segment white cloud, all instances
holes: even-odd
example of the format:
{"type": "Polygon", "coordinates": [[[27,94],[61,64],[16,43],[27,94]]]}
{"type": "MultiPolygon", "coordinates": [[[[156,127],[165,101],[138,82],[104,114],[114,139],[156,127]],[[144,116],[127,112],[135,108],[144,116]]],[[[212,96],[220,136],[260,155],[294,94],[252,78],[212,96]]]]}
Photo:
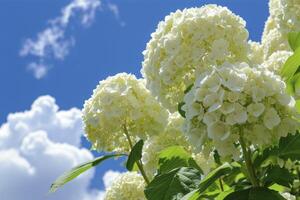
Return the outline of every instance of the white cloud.
{"type": "Polygon", "coordinates": [[[40,79],[44,77],[47,73],[50,67],[51,66],[47,66],[43,63],[39,63],[33,62],[29,64],[27,68],[28,68],[28,70],[32,71],[34,75],[34,76],[36,79],[40,79]]]}
{"type": "Polygon", "coordinates": [[[45,62],[46,59],[51,58],[62,60],[69,53],[69,49],[74,45],[75,39],[71,36],[66,37],[66,32],[68,29],[71,19],[78,17],[81,19],[81,24],[85,26],[89,25],[93,21],[96,12],[100,5],[100,0],[73,0],[67,5],[62,9],[60,16],[50,20],[49,26],[39,33],[35,39],[30,38],[26,39],[20,51],[20,56],[32,56],[37,57],[39,65],[36,61],[28,64],[28,69],[32,70],[36,78],[39,79],[45,76],[49,68],[47,62],[45,62]]]}
{"type": "Polygon", "coordinates": [[[117,21],[119,22],[121,26],[125,26],[126,24],[124,21],[123,22],[120,16],[120,13],[118,5],[113,3],[108,3],[107,5],[108,9],[112,12],[117,21]]]}
{"type": "Polygon", "coordinates": [[[79,110],[75,108],[67,110],[60,110],[53,97],[47,96],[43,96],[34,101],[30,110],[11,114],[7,118],[7,122],[0,127],[0,189],[1,199],[10,200],[93,200],[103,200],[104,191],[92,191],[88,188],[95,171],[91,170],[80,176],[60,190],[53,194],[47,194],[51,184],[59,175],[73,167],[85,161],[92,159],[92,154],[86,149],[80,147],[80,138],[82,133],[81,124],[81,114],[79,110]]]}

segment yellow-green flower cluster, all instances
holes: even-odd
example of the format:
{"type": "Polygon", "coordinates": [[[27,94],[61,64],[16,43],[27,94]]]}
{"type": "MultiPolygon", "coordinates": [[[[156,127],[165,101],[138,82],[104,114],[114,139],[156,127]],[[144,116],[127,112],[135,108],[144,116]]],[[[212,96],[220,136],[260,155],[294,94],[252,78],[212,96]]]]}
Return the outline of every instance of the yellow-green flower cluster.
{"type": "Polygon", "coordinates": [[[300,31],[300,0],[270,0],[269,5],[270,15],[266,23],[265,28],[262,39],[262,42],[264,47],[264,51],[266,58],[270,56],[274,52],[282,50],[290,51],[291,50],[289,46],[287,36],[289,32],[294,31],[300,31]]]}
{"type": "Polygon", "coordinates": [[[207,145],[217,149],[221,156],[233,156],[236,160],[239,156],[240,152],[236,145],[239,141],[241,135],[247,142],[258,147],[266,147],[277,143],[281,137],[285,136],[289,133],[295,133],[300,124],[293,118],[296,112],[294,109],[294,99],[286,93],[286,86],[279,76],[263,68],[251,68],[245,63],[237,63],[233,64],[225,63],[210,72],[205,73],[197,78],[193,87],[184,98],[185,105],[183,108],[186,112],[185,132],[188,138],[196,149],[200,149],[207,145]]]}
{"type": "Polygon", "coordinates": [[[145,184],[144,180],[142,176],[135,172],[127,172],[118,176],[114,181],[111,186],[107,189],[105,195],[104,200],[146,200],[146,198],[144,194],[145,184]]]}
{"type": "Polygon", "coordinates": [[[246,60],[249,47],[247,40],[248,38],[248,32],[245,27],[245,23],[243,19],[233,13],[225,7],[214,5],[207,5],[200,8],[194,8],[179,10],[165,17],[164,21],[160,22],[155,32],[151,34],[151,39],[148,43],[146,49],[143,53],[144,57],[142,73],[146,81],[146,85],[155,97],[167,108],[172,112],[176,110],[178,102],[182,102],[184,90],[194,81],[196,76],[206,70],[212,65],[221,64],[226,61],[236,62],[246,60]]]}
{"type": "Polygon", "coordinates": [[[127,139],[124,133],[126,128],[132,141],[135,142],[140,138],[145,139],[149,136],[155,135],[162,132],[166,123],[167,123],[168,113],[155,99],[145,87],[143,80],[139,80],[133,75],[121,73],[100,82],[96,89],[94,90],[91,98],[85,102],[83,113],[83,119],[85,126],[86,135],[96,149],[99,150],[121,152],[129,152],[129,147],[127,139]]]}

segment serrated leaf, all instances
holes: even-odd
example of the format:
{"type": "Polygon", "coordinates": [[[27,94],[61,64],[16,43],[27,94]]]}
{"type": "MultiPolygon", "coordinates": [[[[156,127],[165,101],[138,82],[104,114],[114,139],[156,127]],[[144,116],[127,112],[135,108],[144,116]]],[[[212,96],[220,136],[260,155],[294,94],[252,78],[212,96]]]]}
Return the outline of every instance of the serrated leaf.
{"type": "Polygon", "coordinates": [[[281,71],[281,76],[286,80],[288,80],[292,78],[293,76],[297,71],[300,65],[300,48],[298,48],[294,53],[293,55],[288,58],[283,67],[281,71]]]}
{"type": "Polygon", "coordinates": [[[210,172],[200,183],[197,189],[191,192],[184,196],[181,200],[196,200],[200,199],[203,192],[212,184],[221,177],[225,175],[229,174],[233,172],[235,168],[228,163],[224,163],[223,165],[210,172]]]}
{"type": "Polygon", "coordinates": [[[286,137],[281,138],[280,141],[278,151],[278,156],[283,159],[285,160],[290,159],[293,161],[296,160],[300,160],[300,135],[298,131],[295,135],[290,134],[286,137]]]}
{"type": "Polygon", "coordinates": [[[295,135],[290,134],[286,137],[282,137],[279,142],[279,145],[275,147],[266,149],[261,153],[257,156],[255,157],[254,162],[254,167],[258,168],[262,166],[266,167],[272,162],[265,164],[268,160],[277,159],[278,156],[282,159],[286,160],[291,159],[292,161],[296,160],[300,160],[300,134],[298,131],[295,135]]]}
{"type": "Polygon", "coordinates": [[[122,156],[125,154],[114,154],[112,155],[107,155],[99,157],[91,161],[86,162],[80,165],[73,168],[69,171],[60,176],[59,178],[55,180],[53,184],[51,185],[49,193],[50,192],[54,192],[58,189],[63,186],[67,183],[74,179],[84,172],[98,165],[104,161],[110,158],[122,156]]]}
{"type": "Polygon", "coordinates": [[[264,182],[268,184],[269,183],[276,183],[283,186],[290,187],[292,184],[294,179],[292,174],[290,173],[288,169],[284,168],[280,168],[279,166],[272,166],[266,171],[265,176],[263,180],[264,182]]]}
{"type": "Polygon", "coordinates": [[[145,195],[148,200],[180,200],[183,196],[197,187],[200,181],[201,174],[197,169],[191,168],[183,167],[181,168],[177,168],[164,174],[160,174],[154,177],[154,178],[150,183],[145,189],[145,195]]]}
{"type": "Polygon", "coordinates": [[[144,141],[143,140],[139,140],[133,147],[128,157],[126,164],[126,168],[130,171],[132,171],[134,167],[134,164],[142,158],[142,151],[144,143],[144,141]]]}
{"type": "Polygon", "coordinates": [[[201,170],[189,153],[181,146],[171,146],[161,151],[159,155],[159,161],[158,172],[161,173],[166,173],[176,168],[185,167],[192,167],[198,169],[200,172],[201,170]]]}
{"type": "Polygon", "coordinates": [[[293,51],[295,51],[300,45],[300,32],[290,32],[288,35],[288,41],[290,46],[293,51]]]}
{"type": "Polygon", "coordinates": [[[258,187],[256,188],[251,188],[244,190],[236,191],[232,193],[231,193],[224,198],[224,200],[285,200],[279,193],[273,190],[271,190],[267,188],[258,187]]]}
{"type": "Polygon", "coordinates": [[[185,113],[185,112],[182,108],[185,104],[185,102],[181,102],[179,103],[178,104],[178,111],[180,115],[184,118],[186,118],[185,113]]]}

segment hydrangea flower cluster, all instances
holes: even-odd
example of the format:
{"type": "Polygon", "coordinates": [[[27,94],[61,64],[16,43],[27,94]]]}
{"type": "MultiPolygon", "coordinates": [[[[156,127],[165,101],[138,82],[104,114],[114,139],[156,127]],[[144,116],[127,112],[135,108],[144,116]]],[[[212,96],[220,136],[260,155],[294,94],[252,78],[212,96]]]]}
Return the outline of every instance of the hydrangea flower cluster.
{"type": "Polygon", "coordinates": [[[153,177],[156,172],[158,165],[159,157],[159,153],[164,149],[171,146],[177,145],[185,147],[186,150],[191,153],[192,156],[201,169],[203,170],[204,174],[207,174],[214,165],[214,161],[213,156],[210,152],[193,153],[192,148],[185,137],[182,131],[182,127],[184,123],[184,118],[177,113],[174,113],[169,116],[169,121],[164,132],[156,136],[149,138],[145,143],[143,148],[142,161],[143,165],[148,177],[153,177]]]}
{"type": "Polygon", "coordinates": [[[287,60],[293,53],[290,51],[276,51],[269,57],[268,58],[263,64],[263,68],[270,70],[270,71],[276,73],[274,74],[280,75],[280,72],[282,68],[287,60]]]}
{"type": "Polygon", "coordinates": [[[124,125],[134,143],[140,138],[146,139],[149,136],[155,135],[163,131],[166,123],[167,123],[168,113],[155,99],[145,87],[143,80],[139,80],[133,75],[121,73],[100,82],[96,89],[94,90],[91,98],[85,102],[83,112],[83,119],[85,126],[86,137],[92,142],[94,148],[98,150],[121,152],[129,152],[129,147],[126,136],[124,134],[124,125]]]}
{"type": "MultiPolygon", "coordinates": [[[[129,137],[134,145],[140,138],[146,142],[143,147],[142,160],[135,161],[143,177],[135,172],[128,172],[120,176],[106,192],[105,200],[145,200],[144,187],[154,175],[157,169],[159,153],[165,148],[176,145],[182,146],[189,151],[206,176],[215,166],[213,154],[216,149],[222,160],[239,160],[243,154],[251,182],[252,186],[261,186],[256,179],[255,170],[251,169],[251,157],[244,154],[251,154],[253,149],[262,149],[278,144],[280,138],[295,133],[300,126],[299,117],[295,108],[295,99],[287,93],[287,86],[279,75],[282,67],[292,53],[287,41],[287,34],[291,31],[300,29],[300,0],[270,0],[270,16],[267,21],[261,43],[248,41],[248,32],[245,27],[245,21],[226,8],[215,5],[208,5],[198,8],[179,10],[167,16],[158,26],[147,45],[144,55],[143,66],[141,72],[145,79],[138,79],[133,75],[121,73],[100,82],[90,99],[85,102],[83,114],[86,135],[96,149],[102,151],[128,153],[130,150],[129,137]],[[184,118],[177,113],[178,105],[184,118]]],[[[300,163],[288,162],[280,165],[278,160],[279,166],[292,169],[300,163]]]]}
{"type": "Polygon", "coordinates": [[[156,30],[151,36],[152,37],[143,53],[144,55],[143,67],[141,72],[146,80],[146,84],[154,96],[156,96],[161,103],[172,112],[176,110],[178,102],[181,102],[183,98],[183,92],[189,85],[193,83],[197,74],[201,73],[212,65],[221,64],[226,61],[246,61],[249,49],[248,41],[248,32],[245,27],[245,21],[231,12],[227,8],[215,5],[207,5],[200,8],[194,8],[179,10],[165,17],[164,21],[160,22],[156,30]]]}
{"type": "Polygon", "coordinates": [[[117,177],[112,184],[106,191],[105,195],[104,200],[146,200],[146,198],[144,195],[145,182],[142,176],[135,172],[126,172],[117,177]]]}
{"type": "Polygon", "coordinates": [[[169,116],[169,118],[168,123],[166,127],[165,131],[158,135],[152,137],[147,140],[146,141],[143,148],[142,158],[142,162],[144,166],[144,168],[148,176],[152,178],[155,173],[158,165],[158,158],[160,151],[161,151],[166,148],[171,146],[178,145],[186,147],[188,150],[189,146],[188,143],[184,136],[182,132],[182,126],[184,122],[184,120],[178,113],[174,113],[169,116]]]}
{"type": "Polygon", "coordinates": [[[300,2],[297,0],[270,0],[269,5],[270,15],[266,23],[264,32],[262,38],[262,43],[264,47],[264,51],[266,59],[275,52],[280,50],[284,50],[289,51],[291,50],[289,46],[287,36],[289,32],[294,31],[300,31],[300,2]]]}
{"type": "Polygon", "coordinates": [[[194,145],[197,149],[201,149],[204,144],[216,148],[222,157],[232,156],[236,159],[240,157],[240,152],[236,145],[239,140],[240,134],[251,144],[261,147],[269,146],[278,142],[280,138],[285,136],[289,133],[295,133],[298,126],[297,121],[293,118],[296,113],[294,109],[294,99],[286,93],[286,85],[277,75],[265,69],[255,68],[251,68],[245,63],[237,63],[233,64],[226,63],[198,77],[192,89],[188,92],[184,98],[185,105],[183,108],[186,114],[185,132],[188,138],[194,145]]]}

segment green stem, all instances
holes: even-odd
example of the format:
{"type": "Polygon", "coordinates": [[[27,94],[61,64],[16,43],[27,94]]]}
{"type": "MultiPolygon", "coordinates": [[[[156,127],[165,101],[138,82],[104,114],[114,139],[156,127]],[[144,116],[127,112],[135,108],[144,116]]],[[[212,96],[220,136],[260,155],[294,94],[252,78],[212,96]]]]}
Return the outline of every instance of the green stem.
{"type": "Polygon", "coordinates": [[[243,155],[245,160],[246,167],[248,172],[249,178],[251,182],[254,187],[259,187],[259,183],[254,170],[251,158],[251,152],[247,147],[244,141],[242,136],[240,135],[239,141],[242,148],[243,155]]]}
{"type": "MultiPolygon", "coordinates": [[[[142,164],[141,160],[137,160],[139,161],[136,161],[136,163],[138,167],[140,172],[144,179],[147,184],[147,186],[150,182],[146,174],[142,164]]],[[[123,127],[125,135],[127,139],[131,150],[132,150],[133,146],[133,144],[129,135],[126,125],[123,126],[123,127]]]]}
{"type": "Polygon", "coordinates": [[[220,186],[222,192],[224,192],[224,190],[222,178],[219,178],[219,182],[220,186]]]}

